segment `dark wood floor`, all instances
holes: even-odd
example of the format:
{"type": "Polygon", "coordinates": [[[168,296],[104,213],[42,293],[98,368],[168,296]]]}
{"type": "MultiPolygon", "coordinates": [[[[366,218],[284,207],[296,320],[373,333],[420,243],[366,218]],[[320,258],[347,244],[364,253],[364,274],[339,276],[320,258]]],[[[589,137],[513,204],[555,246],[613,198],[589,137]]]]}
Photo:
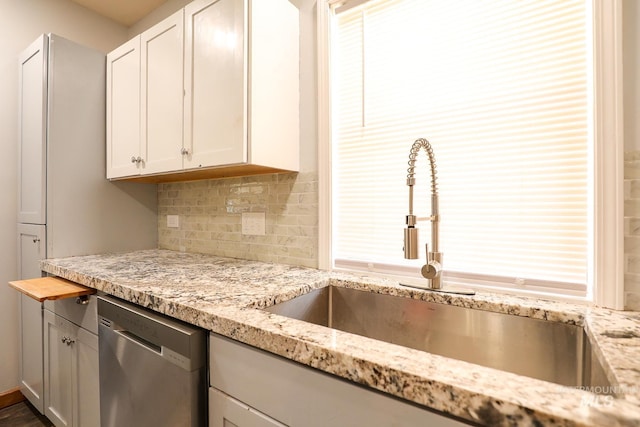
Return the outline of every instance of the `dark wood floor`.
{"type": "Polygon", "coordinates": [[[53,425],[47,418],[42,415],[26,401],[23,401],[0,410],[0,427],[53,427],[53,425]]]}

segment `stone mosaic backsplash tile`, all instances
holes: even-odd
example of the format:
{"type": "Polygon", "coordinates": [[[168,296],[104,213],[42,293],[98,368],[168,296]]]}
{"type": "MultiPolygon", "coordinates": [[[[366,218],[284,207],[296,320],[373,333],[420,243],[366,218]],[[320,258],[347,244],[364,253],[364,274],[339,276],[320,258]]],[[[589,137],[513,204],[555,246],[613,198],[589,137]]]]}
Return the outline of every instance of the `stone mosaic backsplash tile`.
{"type": "MultiPolygon", "coordinates": [[[[289,264],[317,268],[318,262],[318,181],[316,173],[292,173],[212,180],[158,184],[159,248],[180,251],[202,253],[235,258],[289,264]],[[242,235],[241,230],[241,216],[242,212],[264,212],[266,221],[265,235],[242,235]],[[167,228],[167,215],[179,215],[179,228],[167,228]]],[[[640,310],[640,151],[625,153],[624,176],[625,310],[640,310]]]]}
{"type": "Polygon", "coordinates": [[[304,173],[276,174],[212,180],[158,184],[159,248],[259,261],[272,262],[316,268],[318,264],[318,184],[317,173],[304,173]],[[243,212],[259,212],[265,215],[265,235],[242,234],[241,218],[243,212]],[[176,229],[167,226],[167,215],[179,215],[179,225],[176,229]]]}
{"type": "Polygon", "coordinates": [[[624,273],[625,281],[625,309],[632,310],[640,310],[640,151],[625,152],[624,163],[624,246],[625,258],[624,263],[625,269],[624,273]]]}

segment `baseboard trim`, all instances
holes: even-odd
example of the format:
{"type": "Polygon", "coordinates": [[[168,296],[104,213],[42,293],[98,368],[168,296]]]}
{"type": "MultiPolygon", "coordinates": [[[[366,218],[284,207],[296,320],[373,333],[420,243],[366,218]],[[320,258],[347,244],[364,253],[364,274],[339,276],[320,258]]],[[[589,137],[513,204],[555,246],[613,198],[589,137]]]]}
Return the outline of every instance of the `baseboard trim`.
{"type": "Polygon", "coordinates": [[[0,409],[2,409],[24,400],[25,400],[25,396],[21,393],[19,388],[14,388],[0,393],[0,409]]]}

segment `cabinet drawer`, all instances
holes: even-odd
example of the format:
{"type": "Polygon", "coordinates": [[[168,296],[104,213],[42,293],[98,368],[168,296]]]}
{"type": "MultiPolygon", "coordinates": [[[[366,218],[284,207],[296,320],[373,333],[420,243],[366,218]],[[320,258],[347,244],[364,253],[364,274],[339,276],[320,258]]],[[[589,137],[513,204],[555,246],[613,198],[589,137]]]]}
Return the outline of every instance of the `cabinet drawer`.
{"type": "Polygon", "coordinates": [[[218,390],[213,388],[209,388],[209,427],[226,427],[230,426],[245,427],[286,427],[286,426],[227,395],[218,390]]]}
{"type": "Polygon", "coordinates": [[[45,309],[50,311],[97,335],[98,331],[97,322],[97,299],[96,295],[90,295],[87,300],[88,304],[82,304],[78,302],[78,298],[73,297],[64,299],[54,300],[46,300],[44,303],[45,309]]]}
{"type": "MultiPolygon", "coordinates": [[[[410,403],[356,384],[215,334],[210,334],[210,381],[212,386],[240,403],[227,401],[226,408],[234,415],[239,406],[245,405],[254,411],[292,427],[357,426],[377,427],[402,426],[458,427],[466,424],[410,403]]],[[[220,419],[220,415],[210,413],[211,420],[220,419]]]]}

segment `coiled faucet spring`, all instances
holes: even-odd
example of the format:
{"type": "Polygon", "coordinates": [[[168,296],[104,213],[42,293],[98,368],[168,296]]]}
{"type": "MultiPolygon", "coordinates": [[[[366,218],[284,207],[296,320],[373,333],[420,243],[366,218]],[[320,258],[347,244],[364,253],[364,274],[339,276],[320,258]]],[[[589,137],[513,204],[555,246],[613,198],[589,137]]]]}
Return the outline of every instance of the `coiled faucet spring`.
{"type": "Polygon", "coordinates": [[[408,163],[409,167],[407,170],[407,185],[415,185],[415,165],[417,156],[421,148],[424,148],[428,156],[431,172],[431,194],[438,194],[437,183],[437,168],[433,149],[429,141],[423,138],[418,138],[413,144],[410,151],[408,163]]]}

